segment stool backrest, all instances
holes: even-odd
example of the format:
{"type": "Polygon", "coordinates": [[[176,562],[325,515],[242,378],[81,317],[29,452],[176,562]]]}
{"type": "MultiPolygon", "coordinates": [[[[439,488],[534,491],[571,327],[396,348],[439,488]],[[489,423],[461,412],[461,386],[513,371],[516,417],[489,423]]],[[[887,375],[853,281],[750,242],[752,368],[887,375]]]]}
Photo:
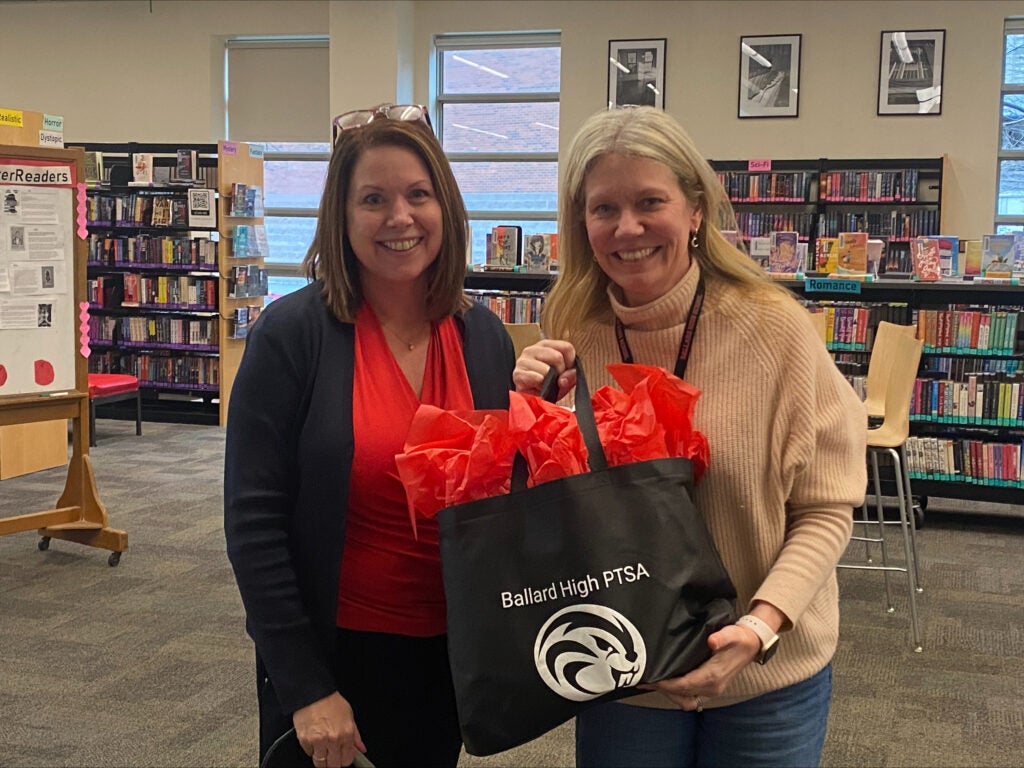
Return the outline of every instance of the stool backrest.
{"type": "Polygon", "coordinates": [[[897,356],[897,339],[901,336],[914,337],[916,330],[914,326],[904,326],[882,321],[877,327],[871,352],[865,384],[866,390],[865,408],[869,417],[882,417],[885,413],[885,402],[887,385],[891,368],[897,356]]]}
{"type": "Polygon", "coordinates": [[[885,393],[884,420],[881,426],[876,429],[868,429],[868,446],[895,448],[903,444],[909,435],[909,414],[923,346],[922,341],[905,334],[899,334],[893,344],[894,358],[891,365],[885,393]]]}
{"type": "Polygon", "coordinates": [[[541,329],[539,323],[505,323],[505,327],[513,342],[517,359],[524,348],[533,344],[541,339],[541,329]]]}

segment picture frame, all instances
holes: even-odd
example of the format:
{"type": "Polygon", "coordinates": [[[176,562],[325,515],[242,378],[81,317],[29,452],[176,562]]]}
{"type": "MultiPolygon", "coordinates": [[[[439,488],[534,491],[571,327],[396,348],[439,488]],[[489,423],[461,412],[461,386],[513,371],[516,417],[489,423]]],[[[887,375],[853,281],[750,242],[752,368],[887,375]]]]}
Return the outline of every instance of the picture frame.
{"type": "Polygon", "coordinates": [[[910,30],[906,31],[885,31],[881,32],[879,69],[877,115],[941,115],[945,30],[910,30]]]}
{"type": "Polygon", "coordinates": [[[664,110],[664,94],[666,38],[634,40],[609,40],[608,51],[608,108],[635,106],[650,106],[664,110]]]}
{"type": "Polygon", "coordinates": [[[759,36],[740,36],[740,59],[738,89],[738,118],[799,117],[799,95],[802,34],[797,34],[759,36]]]}

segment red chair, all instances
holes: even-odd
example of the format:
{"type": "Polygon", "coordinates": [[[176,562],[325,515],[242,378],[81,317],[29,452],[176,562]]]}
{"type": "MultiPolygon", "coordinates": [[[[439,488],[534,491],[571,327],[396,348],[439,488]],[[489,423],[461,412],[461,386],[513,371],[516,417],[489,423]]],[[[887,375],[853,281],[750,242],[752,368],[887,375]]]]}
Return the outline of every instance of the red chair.
{"type": "Polygon", "coordinates": [[[141,437],[141,398],[138,377],[126,374],[88,373],[89,393],[89,424],[90,446],[96,446],[95,412],[96,406],[131,399],[136,399],[136,435],[141,437]]]}

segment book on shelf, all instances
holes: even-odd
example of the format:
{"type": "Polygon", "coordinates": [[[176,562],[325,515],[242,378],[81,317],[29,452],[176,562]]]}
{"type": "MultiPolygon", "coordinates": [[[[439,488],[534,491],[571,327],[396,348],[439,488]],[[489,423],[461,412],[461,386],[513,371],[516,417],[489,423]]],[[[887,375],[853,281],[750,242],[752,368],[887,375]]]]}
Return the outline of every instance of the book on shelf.
{"type": "Polygon", "coordinates": [[[517,225],[500,225],[493,228],[492,233],[491,250],[488,255],[487,267],[510,268],[520,265],[522,260],[522,228],[517,225]]]}
{"type": "Polygon", "coordinates": [[[256,245],[252,253],[253,256],[264,258],[269,257],[269,245],[265,226],[261,224],[257,224],[252,227],[256,245]]]}
{"type": "Polygon", "coordinates": [[[171,226],[188,226],[188,201],[177,198],[170,198],[171,214],[171,226]]]}
{"type": "Polygon", "coordinates": [[[232,243],[231,256],[237,258],[265,258],[268,254],[268,244],[265,226],[261,224],[257,225],[235,225],[232,230],[232,243]]]}
{"type": "Polygon", "coordinates": [[[132,153],[132,180],[137,184],[152,184],[154,180],[153,173],[153,153],[132,153]]]}
{"type": "Polygon", "coordinates": [[[122,282],[123,290],[120,304],[123,306],[139,306],[141,294],[140,285],[140,275],[137,273],[125,273],[122,277],[122,282]]]}
{"type": "Polygon", "coordinates": [[[815,240],[815,265],[818,272],[835,272],[838,268],[838,248],[839,242],[838,238],[832,237],[820,237],[815,240]]]}
{"type": "Polygon", "coordinates": [[[932,236],[938,246],[941,270],[944,276],[951,276],[963,274],[960,262],[959,242],[959,237],[950,235],[940,235],[932,236]]]}
{"type": "Polygon", "coordinates": [[[176,152],[175,164],[173,172],[171,175],[171,181],[179,183],[193,183],[196,179],[196,170],[198,163],[198,159],[196,150],[186,149],[178,149],[176,152]]]}
{"type": "Polygon", "coordinates": [[[982,274],[987,277],[1011,277],[1013,268],[1015,237],[1011,234],[992,234],[982,236],[982,274]]]}
{"type": "Polygon", "coordinates": [[[84,180],[86,184],[98,184],[102,181],[104,176],[103,153],[99,151],[86,151],[84,154],[84,180]]]}
{"type": "Polygon", "coordinates": [[[867,272],[875,276],[879,275],[879,268],[883,261],[883,256],[885,243],[882,239],[869,238],[867,242],[867,272]]]}
{"type": "Polygon", "coordinates": [[[919,237],[911,241],[911,256],[913,264],[913,276],[920,281],[937,281],[941,279],[942,273],[938,241],[934,238],[919,237]]]}
{"type": "Polygon", "coordinates": [[[150,226],[170,226],[172,223],[172,202],[170,198],[163,196],[159,196],[153,198],[150,220],[150,226]]]}
{"type": "Polygon", "coordinates": [[[232,338],[239,339],[246,338],[250,323],[248,307],[237,307],[234,311],[234,324],[232,338]]]}
{"type": "Polygon", "coordinates": [[[230,216],[240,217],[244,216],[245,206],[245,199],[247,184],[236,182],[231,184],[231,199],[230,216]]]}
{"type": "Polygon", "coordinates": [[[798,248],[798,233],[794,231],[772,231],[769,235],[769,248],[768,269],[769,273],[780,273],[793,274],[803,271],[798,248]]]}
{"type": "Polygon", "coordinates": [[[863,274],[867,273],[867,248],[868,234],[864,232],[840,232],[838,237],[837,272],[842,273],[863,274]]]}
{"type": "Polygon", "coordinates": [[[248,295],[246,291],[247,287],[248,273],[249,268],[248,265],[238,265],[233,268],[232,273],[232,292],[231,294],[233,298],[242,298],[248,295]]]}
{"type": "Polygon", "coordinates": [[[264,208],[262,187],[254,186],[246,190],[245,209],[245,215],[248,217],[262,217],[264,214],[264,208]]]}
{"type": "Polygon", "coordinates": [[[187,190],[188,208],[188,227],[208,227],[212,228],[216,226],[215,193],[213,189],[199,188],[191,188],[187,190]]]}
{"type": "Polygon", "coordinates": [[[765,236],[752,236],[749,241],[749,256],[764,269],[767,269],[770,252],[770,238],[765,236]]]}
{"type": "Polygon", "coordinates": [[[522,266],[526,271],[535,272],[549,272],[553,263],[557,263],[557,233],[542,233],[530,235],[526,239],[526,249],[522,266]]]}

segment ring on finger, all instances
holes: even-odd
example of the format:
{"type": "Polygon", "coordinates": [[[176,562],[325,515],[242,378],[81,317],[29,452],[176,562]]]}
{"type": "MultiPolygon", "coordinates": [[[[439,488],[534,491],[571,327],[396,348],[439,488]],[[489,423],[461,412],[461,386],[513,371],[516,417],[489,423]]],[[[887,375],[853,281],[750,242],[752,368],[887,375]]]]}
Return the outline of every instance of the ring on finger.
{"type": "Polygon", "coordinates": [[[696,704],[696,712],[699,713],[703,712],[704,707],[703,706],[703,702],[700,696],[695,696],[696,704]]]}

